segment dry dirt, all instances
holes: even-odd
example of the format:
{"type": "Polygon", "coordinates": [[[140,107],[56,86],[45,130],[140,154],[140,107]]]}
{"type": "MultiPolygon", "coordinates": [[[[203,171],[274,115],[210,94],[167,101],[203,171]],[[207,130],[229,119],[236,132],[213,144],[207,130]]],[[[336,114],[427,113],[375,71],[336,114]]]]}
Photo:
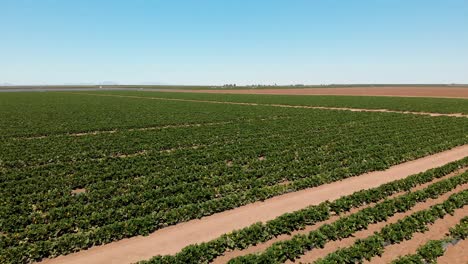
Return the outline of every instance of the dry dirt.
{"type": "Polygon", "coordinates": [[[441,166],[468,156],[468,144],[453,149],[419,159],[394,166],[385,171],[372,172],[340,181],[292,193],[281,195],[262,202],[258,202],[219,213],[200,219],[193,220],[158,230],[146,237],[140,236],[122,240],[105,245],[94,247],[80,252],[58,257],[54,259],[43,260],[43,263],[115,263],[131,263],[147,259],[159,254],[163,255],[176,253],[188,245],[212,240],[230,231],[243,228],[260,221],[264,222],[275,218],[285,213],[295,211],[311,205],[315,205],[326,200],[334,200],[342,196],[351,194],[359,190],[373,188],[395,180],[404,178],[413,174],[423,172],[429,169],[441,166]]]}
{"type": "Polygon", "coordinates": [[[445,86],[435,87],[390,87],[363,87],[341,88],[308,88],[286,89],[234,89],[196,90],[162,90],[160,91],[175,92],[209,93],[238,94],[270,94],[293,95],[341,95],[364,96],[386,96],[409,97],[428,97],[451,98],[468,98],[468,88],[464,87],[449,87],[445,86]]]}
{"type": "Polygon", "coordinates": [[[455,245],[453,246],[449,246],[443,256],[442,256],[437,259],[437,263],[442,264],[459,264],[468,263],[468,239],[466,239],[459,242],[455,245]]]}
{"type": "MultiPolygon", "coordinates": [[[[305,227],[304,229],[292,232],[290,235],[285,234],[272,239],[254,246],[251,246],[243,250],[235,250],[226,252],[225,254],[217,258],[213,262],[213,264],[220,264],[227,263],[231,259],[236,257],[254,253],[258,253],[263,251],[276,242],[287,240],[293,236],[299,234],[307,234],[312,231],[317,229],[321,226],[326,224],[330,224],[342,217],[350,215],[369,207],[373,206],[377,203],[370,203],[356,208],[352,208],[349,212],[343,213],[339,215],[333,215],[328,219],[324,221],[315,223],[315,224],[305,227]]],[[[464,172],[468,170],[468,168],[465,168],[449,174],[445,176],[434,180],[430,182],[419,185],[411,189],[411,191],[415,191],[424,189],[430,185],[435,183],[449,178],[464,172]]],[[[408,192],[402,191],[404,192],[399,192],[387,197],[389,199],[398,197],[408,192]]]]}
{"type": "MultiPolygon", "coordinates": [[[[416,253],[417,249],[424,244],[430,240],[436,240],[443,239],[449,231],[450,228],[458,224],[462,218],[468,214],[468,206],[455,211],[454,215],[448,215],[443,218],[436,221],[433,224],[429,226],[429,230],[423,233],[416,233],[411,240],[402,241],[401,243],[387,246],[384,252],[381,257],[372,258],[370,263],[381,264],[389,263],[400,256],[416,253]]],[[[468,262],[468,258],[463,262],[452,262],[453,264],[460,263],[460,264],[468,262]]]]}
{"type": "MultiPolygon", "coordinates": [[[[399,220],[416,212],[427,209],[433,205],[441,203],[453,194],[464,190],[468,187],[468,183],[440,196],[436,199],[430,199],[425,202],[416,204],[411,210],[403,213],[398,213],[387,219],[387,222],[380,222],[369,225],[367,229],[359,231],[353,234],[353,236],[340,240],[330,242],[326,244],[324,248],[314,249],[309,251],[296,261],[300,263],[311,263],[316,261],[319,259],[324,257],[340,248],[344,248],[352,246],[357,240],[366,238],[374,234],[374,232],[378,232],[385,226],[392,223],[395,223],[399,220]]],[[[399,255],[404,255],[412,252],[412,248],[415,251],[419,244],[414,245],[414,243],[406,243],[409,241],[404,241],[400,244],[405,243],[409,246],[408,251],[402,250],[401,252],[395,251],[399,244],[386,246],[384,253],[383,258],[376,261],[378,263],[390,263],[392,259],[399,255]]],[[[447,228],[447,229],[457,224],[465,215],[467,207],[455,211],[457,212],[453,220],[450,215],[436,222],[443,222],[438,224],[447,228]],[[447,221],[447,219],[452,219],[452,221],[447,221]]],[[[444,232],[440,235],[443,237],[446,232],[444,232]]],[[[374,263],[375,258],[373,258],[371,263],[374,263]]],[[[291,264],[292,262],[289,261],[285,263],[291,264]]],[[[442,230],[441,227],[438,229],[442,230]]]]}
{"type": "Polygon", "coordinates": [[[86,189],[84,188],[78,188],[80,189],[75,189],[71,191],[71,194],[74,195],[78,195],[86,192],[86,189]]]}

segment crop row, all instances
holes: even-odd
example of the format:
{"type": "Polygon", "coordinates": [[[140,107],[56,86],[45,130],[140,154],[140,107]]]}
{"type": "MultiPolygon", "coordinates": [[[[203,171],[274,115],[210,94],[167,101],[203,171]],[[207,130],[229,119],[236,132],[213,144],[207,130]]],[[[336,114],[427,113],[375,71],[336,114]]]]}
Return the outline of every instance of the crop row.
{"type": "MultiPolygon", "coordinates": [[[[121,232],[123,227],[128,232],[139,232],[146,229],[146,231],[150,222],[136,221],[130,221],[128,226],[121,226],[115,225],[110,228],[103,228],[94,233],[90,232],[80,234],[76,236],[65,235],[57,239],[50,239],[46,241],[40,241],[36,243],[27,244],[23,244],[17,247],[11,247],[12,243],[16,243],[16,238],[8,239],[7,237],[3,237],[2,241],[7,244],[2,247],[7,249],[0,254],[1,256],[5,255],[6,260],[11,259],[17,260],[23,262],[29,259],[37,259],[46,256],[51,256],[47,254],[63,254],[71,251],[70,250],[84,247],[88,247],[94,244],[92,241],[97,238],[102,239],[107,239],[112,238],[108,235],[114,235],[114,232],[121,232]]],[[[437,173],[442,173],[449,168],[445,167],[437,173]]],[[[466,179],[467,177],[463,178],[460,176],[457,178],[450,178],[452,179],[466,179]]],[[[410,186],[412,183],[407,183],[402,186],[410,186]]],[[[454,163],[452,169],[454,169],[458,166],[454,163]]],[[[374,194],[377,195],[382,192],[379,191],[374,194]]],[[[428,175],[424,177],[434,177],[428,175]]],[[[450,180],[453,184],[455,180],[450,180]]]]}
{"type": "Polygon", "coordinates": [[[432,223],[448,214],[453,214],[455,210],[463,207],[468,204],[468,189],[451,196],[443,203],[432,206],[430,209],[419,211],[398,221],[398,222],[385,226],[381,231],[371,236],[364,239],[359,239],[350,247],[340,249],[328,255],[315,263],[320,264],[343,263],[360,263],[364,260],[370,261],[372,257],[383,254],[385,246],[398,243],[402,241],[411,239],[414,233],[423,232],[428,230],[427,225],[432,223]]]}
{"type": "Polygon", "coordinates": [[[417,252],[414,254],[403,256],[392,262],[392,264],[417,264],[432,263],[436,263],[437,258],[443,256],[448,245],[455,245],[461,240],[465,240],[468,236],[468,217],[466,217],[461,220],[459,224],[450,229],[449,234],[444,239],[436,240],[431,240],[426,243],[417,249],[417,252]]]}
{"type": "Polygon", "coordinates": [[[445,166],[427,171],[419,174],[413,175],[401,180],[394,181],[372,189],[360,191],[348,196],[345,196],[332,202],[326,202],[297,211],[293,213],[288,213],[266,223],[257,223],[249,227],[224,235],[217,239],[197,245],[192,245],[185,248],[179,253],[173,256],[158,256],[151,260],[150,263],[187,263],[210,262],[228,250],[241,249],[267,241],[277,236],[284,234],[289,234],[294,231],[301,229],[308,225],[328,219],[332,214],[339,214],[361,206],[365,204],[376,203],[396,193],[403,191],[408,191],[418,185],[423,184],[444,176],[456,170],[460,167],[465,167],[468,163],[468,158],[465,159],[445,165],[445,166]]]}
{"type": "MultiPolygon", "coordinates": [[[[265,199],[281,192],[301,189],[346,178],[363,172],[366,170],[358,167],[353,170],[345,171],[332,171],[335,173],[317,175],[316,177],[300,177],[300,175],[307,175],[307,171],[302,167],[308,163],[303,161],[299,164],[293,164],[287,169],[287,173],[297,172],[295,177],[283,174],[273,174],[272,169],[264,168],[265,172],[261,174],[261,170],[254,171],[254,175],[250,176],[244,172],[242,176],[242,169],[238,167],[238,172],[220,176],[221,180],[215,180],[212,176],[207,183],[211,183],[211,188],[206,184],[200,185],[198,181],[188,188],[186,181],[171,187],[166,184],[157,184],[158,188],[147,186],[152,189],[142,192],[135,190],[113,197],[103,197],[102,194],[107,194],[106,189],[98,189],[94,194],[101,194],[101,198],[111,198],[109,199],[95,199],[91,202],[83,203],[72,203],[72,197],[52,200],[45,200],[41,203],[34,201],[35,207],[31,209],[30,200],[17,205],[5,207],[2,229],[11,232],[17,232],[22,231],[21,226],[29,225],[28,229],[42,230],[41,234],[45,238],[49,238],[51,232],[57,236],[77,229],[84,230],[91,228],[146,215],[156,211],[162,213],[175,209],[189,205],[195,200],[198,204],[213,201],[217,204],[222,200],[229,201],[239,197],[238,192],[244,190],[248,195],[241,195],[239,201],[230,206],[236,206],[260,199],[265,199]],[[274,185],[285,178],[293,182],[287,186],[279,186],[276,190],[274,185]],[[19,211],[31,213],[23,218],[17,216],[19,211]],[[106,206],[108,208],[99,215],[93,213],[106,206]],[[71,202],[67,205],[58,203],[65,199],[71,202]],[[73,224],[67,219],[74,219],[73,224]],[[62,230],[57,233],[54,228],[62,230]],[[126,208],[120,212],[118,208],[126,208]],[[20,225],[20,221],[28,221],[20,225]],[[14,210],[15,214],[9,213],[14,210]],[[48,213],[44,214],[45,209],[48,213]]],[[[327,165],[321,164],[322,169],[332,170],[337,166],[336,162],[331,162],[327,165]]],[[[273,164],[275,157],[269,156],[271,165],[282,164],[281,169],[287,166],[283,160],[273,164]]],[[[210,214],[217,210],[208,205],[204,211],[210,214]]],[[[34,241],[41,238],[24,237],[29,241],[34,241]]],[[[109,172],[122,171],[117,168],[110,168],[109,172]]],[[[27,190],[27,185],[21,184],[22,191],[27,190]]],[[[166,182],[170,174],[165,172],[166,182]]],[[[31,186],[31,192],[38,186],[31,186]]],[[[142,168],[150,167],[143,164],[142,168]]],[[[122,160],[121,165],[127,165],[122,160]]],[[[153,187],[154,181],[149,182],[153,187]]],[[[19,197],[17,193],[12,197],[19,197]]],[[[13,187],[7,189],[12,191],[13,187]]]]}
{"type": "MultiPolygon", "coordinates": [[[[364,133],[353,142],[347,142],[350,136],[346,137],[341,134],[334,135],[328,131],[324,131],[331,135],[312,139],[302,138],[293,142],[287,141],[288,134],[283,134],[273,142],[258,140],[259,145],[251,144],[227,144],[206,149],[202,152],[190,149],[171,154],[162,154],[124,159],[112,159],[101,162],[92,162],[73,165],[68,164],[25,172],[11,172],[4,177],[12,179],[30,174],[26,181],[11,180],[0,184],[2,189],[3,206],[1,211],[4,231],[17,231],[28,225],[45,221],[50,223],[63,217],[75,218],[81,215],[88,220],[93,212],[108,208],[107,214],[103,213],[101,219],[111,219],[109,215],[119,216],[114,211],[129,205],[134,206],[133,211],[141,215],[146,212],[143,202],[152,201],[153,206],[146,206],[148,212],[158,210],[158,205],[161,211],[188,205],[196,199],[197,203],[223,198],[227,199],[240,190],[252,191],[275,185],[287,179],[291,184],[280,192],[296,190],[352,176],[371,170],[383,169],[393,164],[447,148],[454,143],[438,145],[439,140],[427,132],[427,140],[423,137],[392,136],[385,133],[372,137],[364,133]],[[75,198],[66,193],[68,189],[86,187],[90,192],[75,198]],[[260,155],[266,155],[267,160],[261,161],[257,160],[260,155]],[[233,166],[226,166],[226,160],[232,159],[233,166]],[[417,152],[409,155],[415,146],[419,146],[417,152]],[[25,217],[18,217],[18,212],[24,212],[25,217]],[[8,216],[15,215],[10,225],[8,216]],[[176,192],[177,198],[169,198],[176,192]],[[166,199],[167,204],[157,199],[166,199]]],[[[243,201],[252,201],[273,195],[267,192],[243,201]]],[[[98,219],[94,220],[91,216],[91,221],[98,221],[99,227],[106,223],[98,219]]],[[[128,218],[132,218],[132,212],[124,211],[128,218]]]]}
{"type": "Polygon", "coordinates": [[[20,97],[10,96],[13,100],[5,105],[15,105],[0,114],[4,122],[0,132],[0,229],[3,245],[0,249],[8,248],[22,252],[54,240],[57,249],[46,248],[39,256],[55,255],[59,252],[67,252],[136,235],[144,235],[160,228],[197,218],[281,194],[336,181],[371,171],[386,169],[392,165],[468,143],[466,136],[468,120],[444,117],[437,118],[396,114],[338,112],[322,110],[204,104],[66,94],[33,95],[25,94],[20,97]],[[74,137],[67,134],[78,132],[115,130],[119,132],[74,137]],[[174,126],[168,129],[130,130],[167,125],[174,126]],[[75,195],[75,189],[83,189],[83,193],[75,195]],[[32,105],[20,111],[25,104],[32,105]]]}
{"type": "MultiPolygon", "coordinates": [[[[184,103],[167,101],[147,100],[138,100],[127,98],[92,96],[73,93],[33,93],[4,93],[0,98],[0,119],[2,123],[0,130],[0,138],[42,136],[73,133],[112,130],[116,128],[137,128],[179,124],[184,123],[207,123],[250,118],[268,118],[271,114],[271,108],[258,108],[254,111],[248,107],[235,105],[222,105],[198,103],[184,103]]],[[[275,112],[289,112],[285,109],[279,109],[275,112]]]]}
{"type": "Polygon", "coordinates": [[[91,158],[104,158],[120,153],[133,153],[143,150],[162,150],[198,144],[208,144],[236,139],[240,144],[247,140],[261,140],[266,137],[276,141],[274,136],[287,134],[291,136],[290,143],[295,138],[301,139],[327,136],[329,131],[333,131],[332,136],[339,134],[354,140],[355,133],[369,133],[374,132],[383,136],[392,132],[400,134],[401,127],[408,127],[413,132],[423,136],[428,129],[435,133],[458,134],[457,130],[467,129],[468,121],[454,118],[433,118],[421,117],[413,118],[402,115],[383,116],[375,113],[349,113],[338,115],[332,112],[315,110],[307,114],[298,109],[298,113],[280,114],[273,110],[270,118],[241,120],[210,126],[203,125],[186,128],[177,128],[141,131],[127,131],[123,130],[112,134],[100,134],[77,137],[65,136],[48,137],[34,140],[4,139],[0,144],[3,150],[0,154],[1,164],[5,168],[18,169],[23,167],[68,162],[82,161],[91,158]],[[370,130],[362,129],[363,127],[374,127],[370,130]],[[353,129],[359,130],[354,133],[353,129]]]}
{"type": "MultiPolygon", "coordinates": [[[[294,118],[294,121],[278,120],[280,116],[268,119],[240,121],[214,126],[205,126],[148,131],[122,131],[110,134],[100,134],[77,137],[62,136],[58,137],[51,137],[35,140],[19,140],[11,139],[2,143],[5,150],[1,153],[4,167],[15,169],[30,166],[51,164],[70,161],[75,162],[92,158],[102,158],[110,156],[114,153],[133,153],[143,149],[151,149],[160,150],[169,149],[197,144],[204,144],[221,143],[227,140],[237,140],[241,143],[250,144],[249,140],[259,139],[264,140],[273,140],[285,133],[298,138],[328,130],[333,128],[332,124],[299,126],[299,122],[310,122],[310,118],[304,119],[294,118]],[[21,153],[20,149],[28,149],[28,153],[21,153]],[[272,131],[261,129],[267,125],[272,131]]],[[[336,122],[340,122],[342,126],[333,134],[340,133],[344,134],[349,129],[356,126],[358,121],[360,126],[371,126],[382,121],[378,119],[348,118],[335,118],[336,122]]],[[[398,119],[387,121],[387,128],[396,127],[403,122],[398,119]]],[[[442,126],[443,120],[435,120],[430,123],[431,126],[442,126]]],[[[421,122],[419,129],[423,127],[421,122]]]]}
{"type": "MultiPolygon", "coordinates": [[[[360,230],[366,229],[369,224],[386,221],[391,216],[397,213],[405,212],[409,210],[417,204],[431,198],[435,198],[442,194],[451,190],[460,184],[468,182],[468,172],[455,177],[435,183],[425,189],[406,194],[395,198],[386,200],[371,207],[366,208],[356,213],[343,217],[331,224],[323,225],[316,230],[312,231],[307,234],[294,235],[291,239],[275,243],[260,254],[252,254],[232,259],[229,263],[282,263],[287,260],[294,260],[306,252],[315,248],[321,248],[329,241],[340,240],[352,236],[352,234],[360,230]]],[[[468,202],[468,190],[462,193],[462,200],[468,202]]]]}
{"type": "MultiPolygon", "coordinates": [[[[4,149],[2,153],[3,166],[7,169],[17,169],[58,164],[60,163],[85,161],[89,159],[112,157],[113,154],[125,153],[129,154],[144,150],[166,150],[196,145],[221,144],[225,141],[236,140],[240,144],[250,144],[255,140],[278,140],[285,133],[290,135],[295,141],[311,135],[327,136],[327,134],[321,135],[324,131],[334,128],[325,124],[320,126],[316,125],[299,126],[297,123],[310,121],[295,118],[293,122],[259,122],[226,124],[221,127],[196,127],[189,129],[174,129],[162,131],[145,131],[123,132],[112,134],[93,135],[84,137],[71,137],[47,138],[38,140],[24,141],[13,140],[2,142],[4,149]],[[261,129],[265,125],[272,128],[272,132],[261,129]],[[20,149],[28,149],[28,153],[20,153],[20,149]],[[241,130],[239,124],[243,125],[241,130]],[[125,137],[126,141],[121,139],[125,137]]],[[[336,120],[342,124],[331,136],[338,134],[344,137],[349,137],[348,130],[360,126],[380,126],[381,119],[373,120],[366,120],[349,118],[345,120],[336,120]]],[[[442,124],[449,125],[442,120],[431,120],[431,122],[421,122],[411,129],[421,134],[428,126],[442,128],[442,124]]],[[[400,130],[399,126],[403,125],[410,120],[391,119],[386,121],[386,130],[397,132],[400,130]]],[[[454,123],[446,128],[456,129],[458,124],[454,123]]],[[[360,131],[364,133],[370,135],[369,131],[360,131]]]]}

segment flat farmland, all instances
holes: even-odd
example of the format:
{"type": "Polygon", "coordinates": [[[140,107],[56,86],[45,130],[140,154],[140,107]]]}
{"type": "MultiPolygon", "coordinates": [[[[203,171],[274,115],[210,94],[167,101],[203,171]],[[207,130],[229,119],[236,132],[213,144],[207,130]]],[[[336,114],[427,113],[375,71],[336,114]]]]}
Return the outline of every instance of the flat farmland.
{"type": "Polygon", "coordinates": [[[312,88],[302,87],[298,88],[290,87],[286,89],[281,87],[262,87],[250,89],[237,88],[221,89],[195,89],[185,90],[181,89],[181,91],[186,92],[214,93],[233,94],[269,94],[292,95],[336,95],[359,96],[378,96],[401,97],[415,97],[456,98],[468,98],[468,89],[466,85],[460,86],[456,86],[418,85],[420,86],[402,85],[397,86],[379,85],[375,86],[369,85],[364,86],[354,85],[355,86],[342,87],[338,86],[332,87],[316,87],[312,88]]]}
{"type": "MultiPolygon", "coordinates": [[[[135,91],[77,91],[73,92],[45,92],[3,93],[0,98],[0,263],[27,263],[37,261],[64,263],[93,262],[93,252],[102,253],[108,249],[110,258],[94,258],[95,263],[117,262],[126,263],[147,260],[156,263],[282,263],[295,260],[326,263],[349,262],[366,259],[375,261],[389,247],[407,240],[415,248],[401,255],[382,255],[382,262],[399,257],[427,259],[416,251],[429,242],[424,239],[411,243],[413,234],[438,227],[433,239],[453,242],[455,248],[466,235],[467,172],[468,138],[468,99],[322,96],[239,95],[202,94],[135,91]],[[157,236],[169,228],[183,230],[192,223],[222,216],[224,220],[235,219],[236,210],[251,206],[261,206],[304,191],[326,190],[352,180],[355,186],[335,197],[318,195],[315,202],[287,209],[268,218],[258,214],[232,229],[223,229],[219,236],[196,240],[188,246],[181,241],[170,241],[177,246],[166,252],[150,247],[128,259],[112,259],[112,246],[133,237],[149,238],[157,236]],[[384,181],[366,185],[374,177],[389,177],[384,181]],[[418,170],[409,170],[413,163],[425,161],[418,170]],[[326,252],[326,243],[342,241],[326,252]],[[386,176],[372,173],[394,169],[386,176]],[[358,231],[360,240],[349,240],[358,231]],[[371,254],[365,255],[362,249],[365,245],[371,254]],[[407,166],[405,170],[397,173],[399,166],[407,166]],[[376,233],[363,232],[368,227],[376,233]]],[[[452,248],[446,252],[460,252],[452,248]]]]}
{"type": "MultiPolygon", "coordinates": [[[[148,97],[161,100],[187,100],[220,103],[257,104],[266,106],[271,105],[276,106],[280,105],[287,106],[310,107],[343,108],[375,110],[381,110],[435,113],[450,114],[468,114],[468,103],[466,99],[454,98],[401,97],[399,98],[378,96],[331,96],[315,95],[311,96],[297,95],[287,95],[263,94],[261,95],[236,93],[228,94],[223,94],[222,91],[211,91],[214,93],[204,93],[210,91],[202,90],[193,90],[182,92],[151,92],[151,90],[137,91],[112,91],[112,94],[105,94],[108,92],[88,92],[94,95],[108,96],[135,97],[148,97]]],[[[287,92],[289,89],[281,90],[287,92]]],[[[251,91],[249,90],[238,90],[241,91],[251,91]]]]}

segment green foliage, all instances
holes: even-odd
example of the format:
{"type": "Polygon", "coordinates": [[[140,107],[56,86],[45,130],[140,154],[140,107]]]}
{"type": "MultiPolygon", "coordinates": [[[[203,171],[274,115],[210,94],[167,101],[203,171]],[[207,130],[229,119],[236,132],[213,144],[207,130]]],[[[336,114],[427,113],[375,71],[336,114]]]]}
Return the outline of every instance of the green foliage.
{"type": "Polygon", "coordinates": [[[460,240],[466,239],[468,232],[468,217],[464,217],[456,226],[450,229],[450,233],[446,238],[439,240],[431,240],[426,243],[419,248],[418,249],[416,254],[414,254],[403,256],[392,262],[392,264],[422,263],[437,263],[437,258],[444,255],[445,251],[445,245],[457,243],[460,240]]]}
{"type": "Polygon", "coordinates": [[[445,113],[461,113],[468,114],[468,100],[464,99],[446,98],[427,98],[405,97],[389,97],[367,96],[333,96],[273,95],[230,94],[214,94],[192,93],[145,93],[130,91],[113,91],[112,94],[121,95],[134,95],[152,97],[172,98],[194,100],[203,100],[227,102],[240,102],[262,104],[277,104],[326,107],[339,107],[350,108],[373,109],[385,109],[402,111],[445,113]]]}
{"type": "Polygon", "coordinates": [[[468,216],[466,217],[464,217],[458,225],[453,228],[450,229],[450,236],[455,239],[458,240],[463,240],[467,238],[468,236],[468,216]]]}
{"type": "MultiPolygon", "coordinates": [[[[273,263],[281,263],[288,259],[293,260],[314,247],[322,247],[324,242],[342,239],[350,236],[357,231],[366,229],[369,224],[385,221],[391,216],[398,212],[406,212],[418,203],[438,196],[451,190],[460,184],[468,182],[468,172],[457,176],[435,183],[424,189],[378,203],[374,206],[366,208],[356,213],[343,217],[331,224],[324,225],[306,235],[295,235],[290,240],[277,242],[261,253],[248,255],[232,259],[229,263],[262,263],[267,259],[273,263]]],[[[406,218],[405,222],[397,228],[393,225],[382,228],[381,237],[371,238],[357,242],[354,246],[345,250],[337,251],[332,257],[327,257],[325,263],[342,263],[337,261],[346,257],[345,263],[353,263],[358,259],[368,259],[382,252],[384,243],[394,243],[411,238],[412,233],[426,231],[426,223],[431,223],[437,219],[468,203],[468,190],[455,195],[439,206],[434,206],[429,210],[417,212],[410,218],[406,218]]]]}
{"type": "MultiPolygon", "coordinates": [[[[427,225],[432,223],[436,220],[442,218],[446,215],[451,213],[456,209],[461,208],[468,204],[468,190],[465,190],[452,195],[444,202],[433,206],[429,209],[416,212],[411,215],[404,218],[395,223],[387,225],[379,232],[365,239],[360,239],[349,247],[340,249],[320,260],[315,263],[320,264],[343,263],[361,263],[364,259],[369,260],[373,257],[383,252],[384,245],[389,244],[395,244],[405,240],[411,239],[414,233],[428,231],[427,225]]],[[[417,256],[409,256],[402,258],[400,263],[423,263],[434,263],[435,259],[444,254],[443,241],[433,241],[418,250],[417,256]]]]}
{"type": "MultiPolygon", "coordinates": [[[[103,96],[68,93],[22,93],[0,95],[0,241],[0,259],[4,262],[27,262],[72,252],[136,235],[146,235],[158,229],[282,194],[344,179],[370,171],[386,169],[390,166],[467,143],[468,119],[394,114],[343,112],[258,106],[215,104],[106,96],[112,93],[97,93],[103,96]],[[71,191],[84,188],[83,194],[75,195],[71,191]]],[[[374,190],[305,210],[298,214],[289,214],[267,224],[258,224],[243,230],[234,232],[209,243],[193,247],[185,253],[185,260],[198,256],[202,260],[209,260],[221,254],[227,249],[244,248],[328,218],[330,214],[346,211],[361,204],[381,200],[384,196],[374,190]]],[[[409,188],[424,179],[419,179],[405,185],[379,189],[385,195],[409,188]]],[[[324,242],[318,234],[315,242],[319,246],[324,242]]],[[[334,230],[327,230],[327,235],[332,235],[334,230]]],[[[142,97],[152,94],[136,93],[142,97]]]]}
{"type": "MultiPolygon", "coordinates": [[[[174,256],[157,256],[149,262],[154,263],[197,263],[198,258],[187,260],[185,251],[198,247],[200,252],[205,251],[200,259],[206,259],[208,262],[221,255],[227,250],[242,249],[271,239],[276,236],[283,234],[288,234],[305,226],[328,219],[332,213],[338,214],[366,204],[378,202],[397,192],[407,191],[418,185],[423,184],[444,176],[452,172],[458,168],[466,166],[468,158],[456,162],[450,163],[442,167],[430,170],[426,172],[410,176],[404,179],[391,182],[372,189],[364,190],[340,198],[332,202],[325,202],[317,206],[312,206],[292,213],[288,213],[281,216],[264,224],[258,223],[246,228],[232,232],[212,241],[198,245],[193,245],[174,256]],[[258,234],[254,236],[251,234],[258,234]]],[[[327,241],[327,237],[322,232],[318,231],[309,235],[314,242],[316,247],[323,247],[327,241]]]]}

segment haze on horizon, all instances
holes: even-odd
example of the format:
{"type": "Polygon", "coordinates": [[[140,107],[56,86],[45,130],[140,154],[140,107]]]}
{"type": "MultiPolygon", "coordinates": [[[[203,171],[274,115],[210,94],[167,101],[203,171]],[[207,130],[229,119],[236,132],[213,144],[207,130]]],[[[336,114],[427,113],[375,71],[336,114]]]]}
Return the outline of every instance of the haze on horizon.
{"type": "Polygon", "coordinates": [[[0,83],[20,84],[68,84],[113,82],[121,84],[184,84],[203,85],[233,83],[240,84],[280,84],[403,83],[468,83],[468,1],[462,0],[437,1],[371,0],[350,1],[328,0],[309,1],[303,0],[281,1],[217,1],[213,0],[193,1],[143,1],[104,1],[2,0],[0,4],[0,83]]]}

